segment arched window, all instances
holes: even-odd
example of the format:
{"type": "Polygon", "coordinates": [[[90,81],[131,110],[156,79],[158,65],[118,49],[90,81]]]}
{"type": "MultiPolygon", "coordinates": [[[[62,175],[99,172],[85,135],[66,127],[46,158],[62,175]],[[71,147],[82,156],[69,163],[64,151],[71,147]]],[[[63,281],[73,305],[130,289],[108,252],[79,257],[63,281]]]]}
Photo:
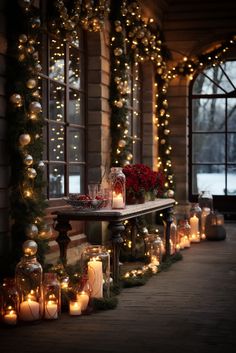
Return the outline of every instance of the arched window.
{"type": "Polygon", "coordinates": [[[195,79],[191,87],[190,102],[190,152],[189,154],[190,176],[189,180],[190,200],[194,201],[201,190],[209,190],[213,195],[215,208],[225,212],[236,211],[236,206],[235,202],[236,198],[236,61],[232,60],[228,60],[213,67],[205,69],[195,79]]]}

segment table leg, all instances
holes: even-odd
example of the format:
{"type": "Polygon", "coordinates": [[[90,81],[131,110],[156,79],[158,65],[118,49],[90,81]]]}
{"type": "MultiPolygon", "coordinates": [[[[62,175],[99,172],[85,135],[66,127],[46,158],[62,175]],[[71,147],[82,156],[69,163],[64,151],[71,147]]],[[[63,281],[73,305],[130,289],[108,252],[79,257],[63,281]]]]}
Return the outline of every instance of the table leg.
{"type": "Polygon", "coordinates": [[[131,226],[131,255],[134,260],[136,257],[136,247],[137,231],[137,218],[134,218],[130,220],[131,226]]]}
{"type": "Polygon", "coordinates": [[[171,224],[173,221],[173,216],[172,218],[173,212],[173,208],[169,208],[163,212],[164,214],[163,220],[165,227],[165,235],[164,233],[165,239],[165,253],[164,260],[168,258],[170,255],[170,232],[171,224]]]}
{"type": "Polygon", "coordinates": [[[110,229],[111,233],[111,238],[113,249],[113,261],[112,274],[113,280],[115,284],[118,284],[119,280],[119,262],[120,246],[123,241],[121,234],[125,229],[125,227],[121,221],[111,221],[109,224],[108,228],[110,229]]]}
{"type": "Polygon", "coordinates": [[[67,233],[68,231],[72,229],[72,228],[68,220],[62,219],[61,219],[58,217],[55,219],[56,223],[54,226],[54,229],[60,233],[56,239],[57,244],[58,243],[60,251],[60,260],[64,267],[67,265],[67,250],[69,242],[71,241],[67,233]]]}

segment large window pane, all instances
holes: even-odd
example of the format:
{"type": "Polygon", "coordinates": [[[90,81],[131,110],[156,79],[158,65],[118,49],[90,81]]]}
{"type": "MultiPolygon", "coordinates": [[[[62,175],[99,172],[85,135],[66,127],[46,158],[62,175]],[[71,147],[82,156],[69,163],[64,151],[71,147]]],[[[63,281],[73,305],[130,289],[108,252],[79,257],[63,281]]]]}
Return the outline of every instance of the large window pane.
{"type": "Polygon", "coordinates": [[[83,95],[77,91],[71,89],[69,92],[68,112],[68,119],[70,123],[81,125],[84,125],[85,121],[84,116],[83,101],[84,103],[83,95]]]}
{"type": "Polygon", "coordinates": [[[236,162],[236,133],[231,133],[227,134],[227,161],[230,162],[236,162]]]}
{"type": "Polygon", "coordinates": [[[52,161],[65,161],[64,144],[64,137],[65,133],[64,130],[64,126],[60,124],[50,124],[49,129],[49,159],[52,161]]]}
{"type": "Polygon", "coordinates": [[[194,194],[198,194],[203,190],[209,190],[212,194],[217,195],[224,195],[225,193],[225,167],[222,165],[196,165],[192,167],[192,172],[193,176],[192,181],[192,189],[194,194]]]}
{"type": "Polygon", "coordinates": [[[230,195],[236,195],[236,165],[232,166],[229,166],[227,170],[227,194],[230,195]]]}
{"type": "Polygon", "coordinates": [[[84,166],[76,165],[71,165],[69,169],[69,193],[83,193],[84,191],[84,166]]]}
{"type": "Polygon", "coordinates": [[[228,130],[231,131],[236,131],[236,98],[229,98],[227,101],[227,108],[228,126],[228,130]]]}
{"type": "Polygon", "coordinates": [[[69,84],[78,89],[81,87],[81,78],[80,61],[80,57],[77,49],[70,47],[69,52],[69,84]]]}
{"type": "Polygon", "coordinates": [[[225,131],[225,99],[221,99],[217,98],[207,99],[194,99],[193,102],[193,131],[225,131]]]}
{"type": "Polygon", "coordinates": [[[193,137],[193,150],[192,154],[193,162],[196,163],[224,163],[225,161],[225,135],[223,134],[219,134],[214,133],[210,134],[194,134],[193,137]]]}
{"type": "Polygon", "coordinates": [[[64,121],[65,117],[65,92],[64,87],[60,85],[53,82],[51,82],[50,85],[50,100],[49,115],[49,119],[57,121],[57,122],[64,121]]]}
{"type": "Polygon", "coordinates": [[[65,71],[64,73],[65,67],[65,47],[64,43],[53,38],[50,41],[50,55],[49,72],[49,76],[50,78],[60,82],[64,82],[65,80],[65,71]]]}
{"type": "Polygon", "coordinates": [[[53,165],[53,164],[49,166],[49,197],[52,198],[58,198],[64,196],[64,184],[65,176],[64,165],[53,165]]]}
{"type": "Polygon", "coordinates": [[[83,161],[84,151],[84,131],[80,129],[74,128],[68,128],[68,140],[69,156],[69,160],[70,162],[74,162],[83,161]]]}

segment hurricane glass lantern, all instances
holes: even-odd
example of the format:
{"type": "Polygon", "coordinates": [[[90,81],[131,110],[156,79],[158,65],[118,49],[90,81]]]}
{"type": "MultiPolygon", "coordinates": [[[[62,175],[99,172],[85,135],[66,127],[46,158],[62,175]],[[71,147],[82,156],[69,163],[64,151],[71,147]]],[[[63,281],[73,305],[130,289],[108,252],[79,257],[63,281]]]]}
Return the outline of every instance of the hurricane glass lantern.
{"type": "Polygon", "coordinates": [[[15,274],[16,282],[19,293],[19,319],[23,321],[34,321],[38,320],[42,318],[43,310],[43,297],[42,274],[42,268],[41,264],[37,261],[36,257],[37,249],[37,243],[32,240],[24,241],[23,250],[24,254],[20,261],[16,266],[15,274]]]}
{"type": "Polygon", "coordinates": [[[58,319],[59,316],[61,311],[61,289],[60,282],[58,281],[56,273],[44,273],[43,287],[44,307],[44,318],[50,320],[58,319]]]}
{"type": "Polygon", "coordinates": [[[83,252],[81,257],[83,273],[87,275],[89,284],[91,289],[91,297],[94,298],[110,297],[110,255],[104,246],[98,245],[93,245],[87,247],[83,252]]]}
{"type": "Polygon", "coordinates": [[[124,209],[126,203],[125,199],[126,195],[126,179],[125,175],[122,171],[122,167],[112,167],[110,172],[109,179],[111,191],[111,208],[114,209],[124,209]]]}
{"type": "Polygon", "coordinates": [[[148,257],[150,264],[154,265],[159,266],[162,261],[162,241],[160,237],[156,234],[149,234],[144,238],[146,250],[146,254],[148,257]]]}
{"type": "Polygon", "coordinates": [[[201,191],[198,197],[198,202],[199,206],[201,209],[206,208],[210,208],[210,210],[213,210],[213,199],[212,195],[210,191],[201,191]]]}
{"type": "Polygon", "coordinates": [[[16,325],[18,320],[19,302],[19,295],[14,278],[5,278],[1,286],[1,319],[3,323],[7,325],[14,326],[16,325]]]}

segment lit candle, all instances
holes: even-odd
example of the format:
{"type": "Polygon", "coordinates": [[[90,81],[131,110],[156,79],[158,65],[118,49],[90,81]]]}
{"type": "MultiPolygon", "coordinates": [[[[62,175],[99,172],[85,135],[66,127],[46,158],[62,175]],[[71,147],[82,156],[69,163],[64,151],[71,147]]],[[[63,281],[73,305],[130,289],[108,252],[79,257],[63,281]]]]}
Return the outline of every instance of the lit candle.
{"type": "Polygon", "coordinates": [[[14,310],[10,310],[9,313],[3,316],[3,320],[5,324],[12,325],[16,325],[17,321],[17,315],[15,311],[14,310]]]}
{"type": "Polygon", "coordinates": [[[184,236],[184,246],[187,248],[191,247],[190,246],[190,242],[188,236],[184,236]]]}
{"type": "Polygon", "coordinates": [[[21,320],[26,321],[31,321],[36,320],[40,318],[40,308],[39,303],[30,299],[25,300],[27,301],[23,301],[20,305],[20,314],[19,316],[21,320]]]}
{"type": "Polygon", "coordinates": [[[78,293],[77,297],[77,301],[81,303],[81,309],[82,311],[86,310],[86,309],[88,305],[89,300],[89,296],[85,291],[81,291],[83,292],[78,293]]]}
{"type": "Polygon", "coordinates": [[[209,215],[211,211],[210,208],[203,208],[201,215],[201,233],[204,234],[205,234],[205,227],[206,219],[207,215],[209,215]]]}
{"type": "Polygon", "coordinates": [[[123,197],[121,193],[117,194],[114,192],[113,191],[112,204],[112,208],[116,209],[120,209],[124,208],[124,202],[123,197]]]}
{"type": "Polygon", "coordinates": [[[56,302],[51,300],[50,300],[45,303],[45,311],[44,315],[45,319],[57,319],[58,317],[58,306],[56,302]]]}
{"type": "Polygon", "coordinates": [[[103,280],[102,263],[101,261],[97,261],[96,258],[92,258],[92,260],[88,262],[88,280],[92,288],[91,297],[98,298],[104,297],[103,296],[103,280]]]}
{"type": "Polygon", "coordinates": [[[199,220],[197,216],[195,214],[194,216],[190,218],[190,223],[191,231],[190,229],[191,235],[191,241],[194,242],[198,242],[200,241],[199,232],[199,220]]]}
{"type": "Polygon", "coordinates": [[[69,306],[69,311],[70,315],[74,316],[79,315],[81,315],[81,303],[77,301],[70,301],[69,306]]]}
{"type": "Polygon", "coordinates": [[[157,256],[153,255],[151,257],[151,264],[157,266],[161,265],[160,264],[158,260],[157,256]]]}

